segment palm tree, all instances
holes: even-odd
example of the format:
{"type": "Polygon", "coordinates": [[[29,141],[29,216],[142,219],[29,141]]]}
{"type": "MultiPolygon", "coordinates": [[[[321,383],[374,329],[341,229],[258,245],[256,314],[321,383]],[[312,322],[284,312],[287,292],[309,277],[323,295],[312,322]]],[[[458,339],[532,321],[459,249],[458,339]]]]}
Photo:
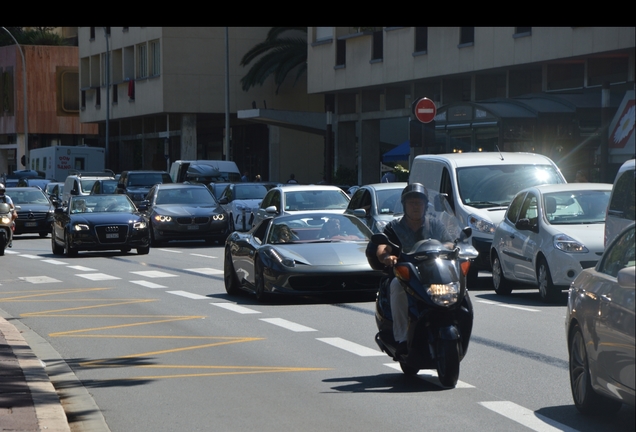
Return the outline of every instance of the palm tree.
{"type": "Polygon", "coordinates": [[[275,74],[276,94],[287,76],[291,71],[297,68],[295,83],[307,71],[307,27],[272,27],[264,41],[256,45],[243,56],[240,65],[245,67],[258,57],[261,56],[251,67],[246,75],[241,79],[242,89],[246,91],[258,84],[262,86],[264,82],[271,74],[275,74]],[[294,31],[301,32],[304,36],[280,36],[284,33],[294,31]]]}

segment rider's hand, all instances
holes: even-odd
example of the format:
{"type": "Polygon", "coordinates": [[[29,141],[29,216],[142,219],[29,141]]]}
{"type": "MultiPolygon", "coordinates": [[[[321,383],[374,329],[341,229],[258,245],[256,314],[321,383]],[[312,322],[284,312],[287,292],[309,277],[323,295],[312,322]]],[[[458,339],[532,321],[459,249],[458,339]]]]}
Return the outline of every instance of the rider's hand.
{"type": "Polygon", "coordinates": [[[382,258],[382,263],[386,266],[390,267],[397,263],[397,256],[388,254],[385,254],[382,258]]]}

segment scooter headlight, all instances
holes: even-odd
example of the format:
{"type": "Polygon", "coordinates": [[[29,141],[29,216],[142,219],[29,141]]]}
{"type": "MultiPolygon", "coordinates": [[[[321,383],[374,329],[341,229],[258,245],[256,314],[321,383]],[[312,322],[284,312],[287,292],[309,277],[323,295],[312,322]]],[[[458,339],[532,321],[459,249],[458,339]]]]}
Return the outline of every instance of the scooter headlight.
{"type": "Polygon", "coordinates": [[[11,223],[11,218],[9,216],[3,215],[0,220],[0,223],[4,225],[7,225],[11,223]]]}
{"type": "Polygon", "coordinates": [[[460,287],[459,282],[454,282],[446,284],[431,284],[427,289],[427,293],[433,302],[441,306],[448,306],[453,304],[457,302],[459,297],[460,287]]]}

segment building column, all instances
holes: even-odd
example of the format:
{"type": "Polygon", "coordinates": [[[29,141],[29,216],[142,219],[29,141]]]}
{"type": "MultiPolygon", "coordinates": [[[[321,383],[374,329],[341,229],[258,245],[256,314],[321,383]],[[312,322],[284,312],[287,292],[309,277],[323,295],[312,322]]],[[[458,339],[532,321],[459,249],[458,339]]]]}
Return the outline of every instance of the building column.
{"type": "Polygon", "coordinates": [[[361,185],[380,182],[380,120],[363,120],[361,123],[358,158],[359,164],[358,178],[361,185]]]}
{"type": "Polygon", "coordinates": [[[181,138],[180,159],[185,160],[197,160],[197,121],[196,114],[181,114],[181,138]]]}

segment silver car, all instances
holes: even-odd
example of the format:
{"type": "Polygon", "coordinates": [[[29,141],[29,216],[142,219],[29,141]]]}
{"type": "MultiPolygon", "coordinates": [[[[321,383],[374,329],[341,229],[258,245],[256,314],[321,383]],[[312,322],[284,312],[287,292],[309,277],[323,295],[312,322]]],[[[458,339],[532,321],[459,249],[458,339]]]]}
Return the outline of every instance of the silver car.
{"type": "Polygon", "coordinates": [[[408,183],[404,182],[394,182],[392,183],[380,183],[361,186],[354,193],[345,213],[354,215],[360,218],[369,228],[374,233],[379,233],[383,232],[384,226],[396,217],[402,216],[403,210],[401,199],[401,193],[408,183]]]}
{"type": "Polygon", "coordinates": [[[623,402],[634,407],[635,396],[635,224],[633,223],[618,235],[605,251],[596,267],[583,270],[571,284],[566,315],[566,334],[569,353],[569,369],[572,395],[577,409],[584,414],[612,413],[620,409],[623,402]]]}

